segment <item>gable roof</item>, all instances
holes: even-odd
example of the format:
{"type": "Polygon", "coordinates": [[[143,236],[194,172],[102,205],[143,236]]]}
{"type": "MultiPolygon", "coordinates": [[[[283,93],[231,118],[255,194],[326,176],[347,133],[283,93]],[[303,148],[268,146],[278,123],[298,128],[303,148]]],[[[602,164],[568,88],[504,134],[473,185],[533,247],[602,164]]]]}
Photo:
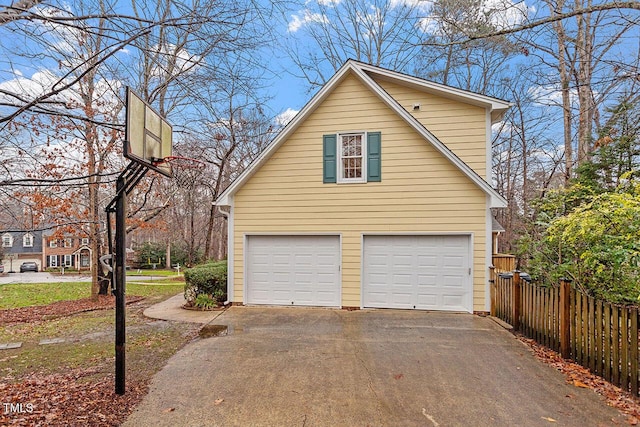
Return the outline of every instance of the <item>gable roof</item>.
{"type": "Polygon", "coordinates": [[[375,76],[381,79],[411,86],[417,89],[485,108],[491,112],[492,122],[499,121],[510,105],[508,102],[442,85],[352,60],[348,60],[303,108],[282,130],[271,143],[256,159],[216,200],[217,205],[227,206],[231,204],[231,198],[271,156],[323,101],[327,98],[346,76],[353,74],[363,84],[381,99],[385,104],[463,173],[484,191],[491,199],[490,207],[506,207],[507,201],[479,175],[457,156],[405,109],[371,77],[375,76]]]}

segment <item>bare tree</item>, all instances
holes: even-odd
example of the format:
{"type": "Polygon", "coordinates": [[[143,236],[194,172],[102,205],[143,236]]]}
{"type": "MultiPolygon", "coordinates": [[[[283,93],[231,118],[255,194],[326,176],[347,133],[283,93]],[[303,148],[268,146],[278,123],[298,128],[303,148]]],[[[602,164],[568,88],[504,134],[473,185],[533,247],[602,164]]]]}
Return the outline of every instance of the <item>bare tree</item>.
{"type": "Polygon", "coordinates": [[[354,59],[374,65],[385,67],[400,71],[409,70],[419,49],[421,31],[418,20],[424,9],[423,3],[412,1],[362,0],[345,0],[338,2],[305,2],[297,13],[287,17],[289,35],[285,49],[287,54],[296,66],[296,70],[287,70],[294,75],[303,78],[312,90],[322,86],[347,59],[354,59]]]}
{"type": "MultiPolygon", "coordinates": [[[[42,213],[46,209],[31,202],[34,194],[45,195],[59,206],[75,206],[66,218],[50,209],[50,215],[40,217],[46,226],[86,224],[93,242],[94,267],[101,250],[100,243],[103,231],[102,209],[110,197],[111,188],[104,187],[123,166],[116,150],[122,140],[122,99],[124,82],[139,89],[150,102],[162,113],[181,121],[206,102],[197,84],[199,76],[214,74],[215,55],[223,56],[231,52],[246,53],[247,46],[256,46],[260,41],[252,32],[251,17],[254,12],[250,4],[198,2],[162,2],[149,9],[145,2],[133,4],[133,14],[117,13],[118,2],[80,0],[71,5],[60,6],[24,4],[0,12],[12,12],[0,30],[20,33],[30,42],[22,46],[11,42],[0,43],[3,65],[14,72],[11,80],[0,86],[0,149],[22,154],[24,161],[1,164],[12,176],[1,184],[2,191],[13,192],[17,185],[29,186],[18,199],[42,213]],[[50,68],[46,72],[25,76],[23,60],[38,59],[37,66],[50,68]],[[32,163],[30,170],[19,169],[24,163],[32,163]]],[[[149,219],[154,218],[169,203],[142,195],[139,199],[143,205],[134,206],[134,211],[149,219]]],[[[93,274],[93,294],[97,292],[97,269],[93,274]]],[[[222,80],[227,76],[217,74],[215,78],[222,80]]],[[[183,133],[185,127],[175,126],[183,133]]]]}
{"type": "MultiPolygon", "coordinates": [[[[414,65],[416,72],[425,78],[467,90],[498,96],[505,89],[501,87],[505,74],[510,75],[513,71],[507,67],[508,61],[521,52],[514,43],[505,37],[496,37],[478,42],[470,42],[463,45],[456,44],[458,40],[466,38],[466,34],[508,25],[502,15],[506,12],[501,9],[489,9],[479,0],[438,0],[433,3],[428,16],[422,19],[421,23],[424,33],[422,38],[423,48],[414,65]]],[[[526,10],[515,9],[515,19],[522,19],[526,10]]]]}

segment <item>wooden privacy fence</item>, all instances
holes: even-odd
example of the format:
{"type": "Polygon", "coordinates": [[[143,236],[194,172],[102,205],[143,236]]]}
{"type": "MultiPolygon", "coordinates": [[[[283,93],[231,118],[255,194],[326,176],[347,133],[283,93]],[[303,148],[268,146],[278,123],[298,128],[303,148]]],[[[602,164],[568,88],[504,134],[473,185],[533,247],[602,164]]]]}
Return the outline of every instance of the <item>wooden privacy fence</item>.
{"type": "Polygon", "coordinates": [[[510,254],[492,254],[492,265],[499,271],[505,271],[507,272],[515,270],[515,256],[510,254]]]}
{"type": "Polygon", "coordinates": [[[571,359],[610,382],[639,397],[639,371],[638,308],[620,306],[590,297],[573,288],[569,281],[561,281],[559,285],[548,287],[540,286],[521,279],[519,272],[507,274],[500,273],[495,268],[491,268],[491,314],[512,325],[515,330],[545,346],[559,352],[564,358],[571,359]]]}

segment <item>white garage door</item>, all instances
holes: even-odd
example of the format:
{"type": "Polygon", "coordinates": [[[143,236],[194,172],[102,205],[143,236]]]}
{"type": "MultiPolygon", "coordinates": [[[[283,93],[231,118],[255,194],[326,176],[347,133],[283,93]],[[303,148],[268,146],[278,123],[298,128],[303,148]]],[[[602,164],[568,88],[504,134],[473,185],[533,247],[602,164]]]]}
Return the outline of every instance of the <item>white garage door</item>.
{"type": "Polygon", "coordinates": [[[455,235],[447,236],[364,236],[363,307],[459,311],[472,312],[472,288],[470,254],[470,236],[455,235]]]}
{"type": "Polygon", "coordinates": [[[338,236],[248,236],[246,254],[247,264],[247,304],[292,305],[338,307],[341,305],[340,268],[340,244],[338,236]]]}

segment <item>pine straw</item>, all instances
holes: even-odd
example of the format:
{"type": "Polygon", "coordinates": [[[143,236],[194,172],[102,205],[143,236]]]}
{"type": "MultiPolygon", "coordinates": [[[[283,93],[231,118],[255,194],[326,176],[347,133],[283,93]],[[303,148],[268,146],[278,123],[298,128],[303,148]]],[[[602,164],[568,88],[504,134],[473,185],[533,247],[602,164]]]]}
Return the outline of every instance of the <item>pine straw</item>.
{"type": "MultiPolygon", "coordinates": [[[[97,299],[86,298],[70,301],[60,301],[42,306],[34,306],[0,310],[0,324],[17,323],[27,323],[48,320],[89,311],[114,308],[115,306],[115,296],[99,295],[97,299]]],[[[129,304],[142,300],[143,297],[126,297],[126,303],[129,304]]]]}

